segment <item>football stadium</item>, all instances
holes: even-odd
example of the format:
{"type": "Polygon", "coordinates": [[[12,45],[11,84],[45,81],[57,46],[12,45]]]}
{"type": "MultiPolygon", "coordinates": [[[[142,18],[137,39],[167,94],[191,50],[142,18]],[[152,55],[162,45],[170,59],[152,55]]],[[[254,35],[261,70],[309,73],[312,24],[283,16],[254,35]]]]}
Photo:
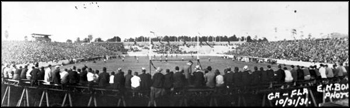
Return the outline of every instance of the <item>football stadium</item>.
{"type": "MultiPolygon", "coordinates": [[[[271,41],[265,38],[258,39],[248,35],[216,36],[198,34],[194,36],[177,36],[157,35],[155,31],[149,31],[143,36],[129,37],[122,39],[118,36],[103,41],[101,38],[92,39],[92,34],[82,40],[60,42],[54,41],[55,34],[30,33],[32,39],[18,40],[7,40],[8,35],[6,30],[6,38],[2,38],[1,45],[1,107],[21,107],[25,106],[38,107],[117,107],[144,106],[152,107],[171,106],[199,106],[258,107],[318,107],[337,106],[348,107],[348,88],[349,56],[348,52],[349,40],[348,35],[337,33],[332,33],[320,38],[306,38],[271,41]]],[[[104,8],[95,2],[89,4],[95,8],[104,8]]],[[[82,8],[75,5],[75,11],[82,8]]]]}

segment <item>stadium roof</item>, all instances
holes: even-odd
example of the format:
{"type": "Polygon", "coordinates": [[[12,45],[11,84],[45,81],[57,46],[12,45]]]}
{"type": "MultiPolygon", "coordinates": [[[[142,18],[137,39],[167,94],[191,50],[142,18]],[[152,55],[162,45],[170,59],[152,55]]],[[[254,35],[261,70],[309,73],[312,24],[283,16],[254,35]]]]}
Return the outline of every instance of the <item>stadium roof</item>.
{"type": "Polygon", "coordinates": [[[49,34],[42,34],[32,33],[31,35],[46,36],[52,36],[49,34]]]}

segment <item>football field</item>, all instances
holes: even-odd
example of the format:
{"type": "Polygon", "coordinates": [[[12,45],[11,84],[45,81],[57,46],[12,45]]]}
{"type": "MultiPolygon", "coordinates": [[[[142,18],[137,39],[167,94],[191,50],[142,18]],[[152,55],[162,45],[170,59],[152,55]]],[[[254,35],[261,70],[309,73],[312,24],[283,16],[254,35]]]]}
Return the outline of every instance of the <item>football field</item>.
{"type": "MultiPolygon", "coordinates": [[[[107,72],[109,73],[113,71],[116,72],[118,68],[122,68],[122,70],[126,73],[129,69],[133,71],[131,72],[136,72],[141,73],[141,68],[143,67],[147,69],[147,74],[149,71],[149,58],[146,56],[138,56],[138,62],[136,58],[133,56],[128,56],[123,60],[118,58],[114,59],[110,59],[105,62],[102,60],[96,61],[96,63],[93,63],[92,61],[66,65],[61,67],[61,71],[62,70],[66,68],[71,68],[72,66],[76,66],[77,68],[81,68],[85,65],[92,68],[94,70],[98,70],[102,73],[102,68],[105,67],[107,68],[107,72]]],[[[254,66],[260,67],[264,67],[264,69],[267,69],[267,65],[271,65],[274,70],[277,70],[277,64],[262,63],[250,62],[234,61],[231,59],[225,59],[221,57],[213,56],[201,56],[200,59],[200,63],[203,68],[207,68],[205,67],[210,66],[212,67],[213,71],[217,69],[223,74],[224,68],[231,67],[231,71],[232,70],[236,67],[237,67],[241,70],[242,70],[244,65],[248,66],[250,70],[254,70],[254,66]],[[210,57],[210,62],[209,60],[210,57]]],[[[152,61],[155,67],[159,67],[163,68],[163,73],[165,73],[165,69],[169,69],[173,72],[175,70],[175,66],[179,66],[181,70],[186,64],[188,60],[193,60],[192,71],[198,63],[196,60],[196,56],[193,57],[189,56],[182,56],[174,57],[176,56],[170,57],[169,55],[168,60],[168,62],[165,62],[164,56],[161,62],[159,57],[154,58],[159,61],[152,61]],[[184,59],[182,62],[182,58],[184,59]]],[[[155,70],[152,65],[152,70],[151,74],[153,75],[155,70]]]]}

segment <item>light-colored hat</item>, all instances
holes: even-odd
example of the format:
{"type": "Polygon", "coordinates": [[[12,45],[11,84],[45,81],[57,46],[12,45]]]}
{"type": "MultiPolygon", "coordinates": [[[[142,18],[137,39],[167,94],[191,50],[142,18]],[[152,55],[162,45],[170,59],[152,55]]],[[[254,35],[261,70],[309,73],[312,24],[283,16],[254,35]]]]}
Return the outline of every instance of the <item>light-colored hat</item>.
{"type": "Polygon", "coordinates": [[[163,69],[159,67],[157,67],[156,72],[161,72],[163,69]]]}
{"type": "Polygon", "coordinates": [[[200,70],[201,69],[199,65],[196,65],[195,69],[198,70],[200,70]]]}
{"type": "Polygon", "coordinates": [[[246,64],[243,68],[244,70],[248,70],[248,66],[246,64]]]}
{"type": "Polygon", "coordinates": [[[120,68],[117,69],[118,71],[122,69],[120,68]]]}
{"type": "Polygon", "coordinates": [[[142,67],[142,70],[146,70],[146,68],[142,67]]]}

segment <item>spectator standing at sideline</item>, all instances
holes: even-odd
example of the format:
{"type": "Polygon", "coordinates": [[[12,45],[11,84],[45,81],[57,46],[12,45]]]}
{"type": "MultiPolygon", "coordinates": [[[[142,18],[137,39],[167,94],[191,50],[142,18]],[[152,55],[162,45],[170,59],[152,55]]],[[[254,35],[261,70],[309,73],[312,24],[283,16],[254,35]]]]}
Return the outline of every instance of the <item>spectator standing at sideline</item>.
{"type": "Polygon", "coordinates": [[[201,70],[200,66],[198,64],[195,68],[195,71],[193,73],[194,87],[200,88],[204,86],[205,82],[204,75],[202,71],[201,70]]]}
{"type": "MultiPolygon", "coordinates": [[[[82,70],[79,75],[80,76],[79,80],[80,79],[79,83],[82,85],[87,85],[88,83],[87,75],[88,73],[86,69],[87,69],[87,67],[83,67],[82,70]]],[[[78,71],[79,73],[79,68],[78,71]]]]}
{"type": "Polygon", "coordinates": [[[143,66],[142,68],[142,73],[143,74],[139,75],[141,80],[140,87],[141,90],[150,90],[151,82],[152,82],[151,77],[151,75],[147,73],[146,74],[146,70],[143,66]]]}
{"type": "Polygon", "coordinates": [[[310,80],[311,76],[310,75],[309,69],[306,67],[302,66],[301,68],[302,68],[304,75],[304,80],[310,80]]]}
{"type": "Polygon", "coordinates": [[[36,67],[33,67],[32,71],[30,72],[31,78],[31,85],[33,86],[34,85],[38,85],[38,74],[40,70],[39,69],[38,65],[34,66],[36,67]]]}
{"type": "Polygon", "coordinates": [[[234,73],[232,72],[230,67],[229,66],[226,70],[227,72],[228,73],[224,74],[224,81],[227,88],[233,88],[233,85],[234,81],[233,83],[234,79],[234,73]]]}
{"type": "Polygon", "coordinates": [[[179,71],[179,67],[177,65],[175,68],[175,73],[173,77],[174,81],[173,83],[174,89],[175,92],[182,91],[184,86],[185,86],[186,80],[185,75],[179,71]]]}
{"type": "Polygon", "coordinates": [[[216,87],[221,88],[225,87],[224,86],[224,79],[223,75],[221,75],[219,70],[217,68],[215,71],[215,81],[216,87]]]}
{"type": "Polygon", "coordinates": [[[162,70],[163,69],[159,67],[156,69],[156,73],[153,76],[151,89],[150,100],[152,101],[150,101],[153,105],[153,103],[156,99],[164,94],[164,90],[163,86],[164,80],[164,76],[161,72],[162,70]]]}
{"type": "Polygon", "coordinates": [[[164,88],[166,92],[166,93],[170,93],[170,91],[173,86],[173,75],[171,74],[169,69],[166,69],[166,73],[164,77],[164,88]]]}
{"type": "Polygon", "coordinates": [[[50,63],[46,69],[45,68],[44,82],[47,83],[51,83],[52,81],[52,73],[51,66],[50,63]]]}
{"type": "Polygon", "coordinates": [[[117,73],[114,78],[114,84],[116,88],[122,91],[124,91],[125,85],[125,80],[124,73],[121,68],[118,68],[117,73]]]}
{"type": "Polygon", "coordinates": [[[44,80],[45,70],[45,68],[43,67],[41,67],[39,72],[38,75],[38,80],[44,80]]]}
{"type": "MultiPolygon", "coordinates": [[[[129,69],[127,75],[125,75],[125,88],[127,89],[131,89],[131,79],[133,75],[132,74],[132,70],[129,69]]],[[[136,56],[135,57],[136,59],[136,56]]]]}
{"type": "Polygon", "coordinates": [[[17,69],[14,73],[13,79],[15,80],[19,80],[20,79],[20,75],[22,70],[22,66],[20,66],[19,69],[17,69]]]}
{"type": "Polygon", "coordinates": [[[105,68],[104,66],[101,74],[100,74],[98,78],[98,82],[100,87],[105,87],[109,85],[109,80],[110,76],[107,72],[106,66],[105,68]]]}
{"type": "Polygon", "coordinates": [[[324,65],[326,66],[326,74],[327,78],[333,78],[334,76],[332,69],[329,67],[328,68],[328,64],[324,65]]]}
{"type": "Polygon", "coordinates": [[[207,70],[210,72],[206,73],[204,77],[205,77],[206,86],[210,88],[214,88],[215,86],[215,74],[212,70],[211,72],[212,69],[210,65],[209,67],[208,65],[207,70]]]}
{"type": "Polygon", "coordinates": [[[327,77],[326,73],[326,69],[324,65],[322,64],[320,64],[319,72],[322,79],[326,79],[327,77]]]}
{"type": "Polygon", "coordinates": [[[74,66],[73,65],[72,70],[69,71],[68,80],[69,84],[74,85],[76,85],[78,83],[79,79],[79,75],[76,70],[76,67],[74,66]]]}
{"type": "Polygon", "coordinates": [[[60,71],[60,67],[58,66],[56,66],[55,69],[54,69],[52,74],[53,84],[61,84],[61,80],[60,71]]]}
{"type": "Polygon", "coordinates": [[[138,75],[138,72],[134,72],[134,75],[131,79],[131,86],[133,90],[139,90],[140,89],[140,85],[141,79],[138,75]]]}
{"type": "Polygon", "coordinates": [[[292,67],[291,72],[293,78],[293,82],[297,82],[298,80],[298,74],[296,69],[293,64],[292,66],[291,64],[291,69],[292,67]]]}
{"type": "Polygon", "coordinates": [[[68,82],[68,78],[69,72],[68,74],[68,69],[64,69],[64,71],[60,72],[61,84],[67,84],[68,82]]]}
{"type": "Polygon", "coordinates": [[[112,72],[111,73],[109,80],[109,84],[112,85],[114,84],[114,78],[115,72],[114,71],[112,72]]]}
{"type": "Polygon", "coordinates": [[[298,81],[303,81],[305,76],[304,77],[304,73],[303,70],[299,67],[301,66],[297,65],[297,71],[296,69],[297,73],[298,77],[297,76],[298,81]]]}
{"type": "Polygon", "coordinates": [[[21,72],[20,77],[20,79],[26,79],[26,73],[28,70],[28,65],[25,65],[21,72]]]}

